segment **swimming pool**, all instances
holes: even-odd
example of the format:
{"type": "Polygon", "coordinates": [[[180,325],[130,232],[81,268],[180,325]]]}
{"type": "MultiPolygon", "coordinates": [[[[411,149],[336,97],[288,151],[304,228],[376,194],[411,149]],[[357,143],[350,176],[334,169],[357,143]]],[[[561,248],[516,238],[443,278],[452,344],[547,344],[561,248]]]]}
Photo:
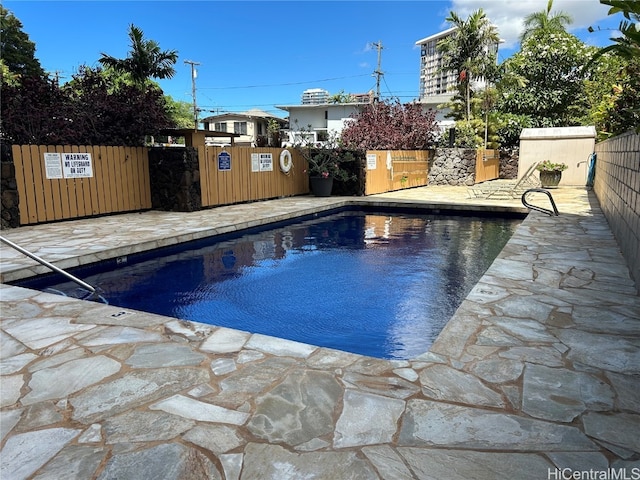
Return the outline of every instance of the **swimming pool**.
{"type": "MultiPolygon", "coordinates": [[[[112,305],[278,337],[380,358],[399,359],[412,358],[426,351],[463,300],[504,246],[521,220],[516,218],[484,218],[464,216],[447,216],[385,211],[346,210],[328,214],[171,247],[71,270],[76,275],[99,289],[103,297],[112,305]]],[[[23,286],[74,295],[77,285],[52,276],[19,282],[23,286]]]]}

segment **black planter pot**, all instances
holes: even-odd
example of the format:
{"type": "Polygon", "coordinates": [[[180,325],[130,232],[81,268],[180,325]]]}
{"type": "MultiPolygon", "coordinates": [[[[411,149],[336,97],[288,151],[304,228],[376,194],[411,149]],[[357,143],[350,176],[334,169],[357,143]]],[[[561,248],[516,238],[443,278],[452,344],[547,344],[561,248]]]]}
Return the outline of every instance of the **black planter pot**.
{"type": "Polygon", "coordinates": [[[310,177],[310,186],[312,193],[316,196],[323,197],[327,197],[331,195],[333,184],[333,177],[310,177]]]}
{"type": "Polygon", "coordinates": [[[557,171],[540,171],[539,175],[541,184],[543,188],[554,188],[558,186],[562,176],[562,171],[555,170],[557,171]]]}

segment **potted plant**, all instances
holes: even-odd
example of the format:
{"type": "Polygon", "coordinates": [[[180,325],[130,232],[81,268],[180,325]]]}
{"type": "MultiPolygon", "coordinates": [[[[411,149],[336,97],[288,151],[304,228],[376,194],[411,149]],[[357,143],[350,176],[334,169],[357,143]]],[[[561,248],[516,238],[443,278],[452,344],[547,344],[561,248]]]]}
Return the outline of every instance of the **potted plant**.
{"type": "Polygon", "coordinates": [[[317,142],[315,143],[307,141],[302,144],[297,144],[296,147],[308,163],[308,168],[305,172],[309,175],[310,181],[310,187],[313,194],[317,196],[331,196],[334,178],[340,181],[356,180],[356,176],[344,168],[344,164],[356,161],[354,154],[342,148],[336,138],[332,137],[323,142],[317,142]]]}
{"type": "Polygon", "coordinates": [[[537,165],[535,169],[539,171],[540,181],[543,188],[557,187],[562,177],[562,172],[569,167],[564,163],[554,163],[549,160],[545,160],[537,165]]]}

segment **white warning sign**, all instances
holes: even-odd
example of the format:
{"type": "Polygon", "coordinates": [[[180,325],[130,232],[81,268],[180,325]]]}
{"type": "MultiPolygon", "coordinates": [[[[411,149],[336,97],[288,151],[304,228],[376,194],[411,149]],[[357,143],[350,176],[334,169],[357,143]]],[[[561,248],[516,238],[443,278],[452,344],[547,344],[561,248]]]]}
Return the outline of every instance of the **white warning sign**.
{"type": "Polygon", "coordinates": [[[89,178],[93,177],[92,161],[90,153],[62,153],[62,162],[64,178],[89,178]]]}

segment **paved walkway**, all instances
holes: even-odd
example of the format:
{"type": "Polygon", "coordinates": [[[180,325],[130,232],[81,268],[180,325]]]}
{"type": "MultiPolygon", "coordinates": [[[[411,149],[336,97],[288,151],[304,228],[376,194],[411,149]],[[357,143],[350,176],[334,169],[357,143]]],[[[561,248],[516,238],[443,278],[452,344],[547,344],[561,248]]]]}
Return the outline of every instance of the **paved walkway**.
{"type": "MultiPolygon", "coordinates": [[[[536,212],[529,215],[427,353],[408,361],[386,361],[297,343],[56,296],[0,284],[1,479],[328,479],[488,479],[639,478],[640,458],[640,297],[594,196],[583,189],[561,188],[553,192],[562,215],[553,218],[536,212]],[[593,476],[608,469],[628,476],[593,476]]],[[[75,265],[265,223],[353,202],[499,210],[521,207],[519,201],[468,199],[464,187],[427,187],[363,198],[297,197],[188,213],[146,212],[28,227],[1,232],[5,237],[63,267],[75,265]]],[[[0,267],[4,282],[42,271],[33,262],[2,245],[0,267]]]]}

